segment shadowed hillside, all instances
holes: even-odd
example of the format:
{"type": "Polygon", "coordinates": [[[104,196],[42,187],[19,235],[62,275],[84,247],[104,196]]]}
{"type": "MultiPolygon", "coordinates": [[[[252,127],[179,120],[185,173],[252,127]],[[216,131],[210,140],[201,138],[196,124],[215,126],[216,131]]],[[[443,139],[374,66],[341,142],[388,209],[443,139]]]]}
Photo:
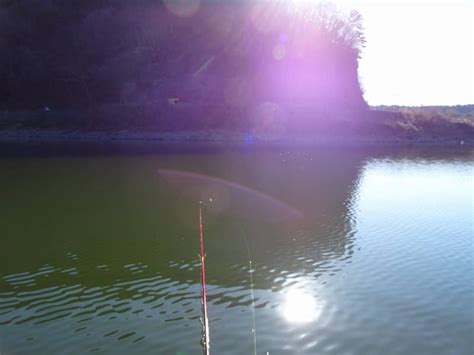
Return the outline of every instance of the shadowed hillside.
{"type": "Polygon", "coordinates": [[[0,58],[0,76],[3,82],[0,104],[4,112],[23,110],[43,110],[42,115],[33,126],[60,125],[118,128],[188,129],[226,127],[253,127],[271,112],[278,127],[292,116],[308,120],[307,110],[322,114],[344,110],[359,110],[366,107],[359,84],[357,70],[359,53],[364,44],[361,17],[357,12],[343,13],[330,3],[295,7],[292,2],[214,1],[188,1],[180,2],[148,0],[136,1],[117,0],[88,2],[19,0],[2,2],[0,9],[0,46],[10,55],[0,58]]]}

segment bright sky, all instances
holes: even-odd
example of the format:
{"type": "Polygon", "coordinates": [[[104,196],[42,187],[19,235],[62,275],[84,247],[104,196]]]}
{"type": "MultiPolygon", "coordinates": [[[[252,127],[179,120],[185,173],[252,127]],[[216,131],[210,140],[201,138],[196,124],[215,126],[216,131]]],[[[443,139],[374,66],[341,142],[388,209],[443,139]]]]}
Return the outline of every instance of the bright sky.
{"type": "Polygon", "coordinates": [[[361,0],[334,0],[337,4],[357,9],[363,14],[367,44],[361,59],[359,73],[365,93],[365,97],[370,105],[441,105],[474,104],[474,0],[446,0],[442,1],[426,0],[390,0],[367,1],[361,0]]]}

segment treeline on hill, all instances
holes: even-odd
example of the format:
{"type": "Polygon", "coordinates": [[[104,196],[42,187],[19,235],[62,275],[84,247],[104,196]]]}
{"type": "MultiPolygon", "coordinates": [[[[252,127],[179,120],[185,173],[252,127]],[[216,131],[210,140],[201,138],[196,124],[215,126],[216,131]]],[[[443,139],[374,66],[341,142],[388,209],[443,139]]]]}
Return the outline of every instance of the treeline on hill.
{"type": "Polygon", "coordinates": [[[282,1],[168,0],[1,0],[0,5],[0,81],[0,108],[4,113],[2,118],[16,120],[38,111],[36,124],[45,126],[82,125],[86,127],[180,129],[229,127],[241,129],[258,125],[308,127],[318,121],[315,117],[337,116],[342,112],[361,112],[367,108],[358,79],[358,58],[365,41],[360,14],[355,11],[347,13],[330,4],[295,6],[293,1],[282,1]]]}

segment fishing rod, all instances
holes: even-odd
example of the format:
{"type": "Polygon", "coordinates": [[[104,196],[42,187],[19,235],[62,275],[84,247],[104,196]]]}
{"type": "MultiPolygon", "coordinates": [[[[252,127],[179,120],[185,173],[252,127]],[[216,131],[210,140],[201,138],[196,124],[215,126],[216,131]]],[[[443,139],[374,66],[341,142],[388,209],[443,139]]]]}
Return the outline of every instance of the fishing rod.
{"type": "Polygon", "coordinates": [[[202,326],[202,336],[201,341],[203,349],[203,353],[206,355],[209,355],[210,344],[208,319],[207,306],[206,283],[205,270],[205,258],[204,249],[203,232],[202,211],[201,202],[199,208],[199,222],[200,244],[201,272],[201,279],[202,313],[202,320],[201,318],[202,326]]]}

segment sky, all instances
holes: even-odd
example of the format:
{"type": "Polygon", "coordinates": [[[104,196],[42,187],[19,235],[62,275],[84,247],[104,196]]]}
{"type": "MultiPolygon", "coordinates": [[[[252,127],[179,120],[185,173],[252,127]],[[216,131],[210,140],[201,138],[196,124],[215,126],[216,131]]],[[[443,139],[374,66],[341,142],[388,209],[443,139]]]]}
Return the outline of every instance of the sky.
{"type": "Polygon", "coordinates": [[[360,61],[359,74],[364,91],[365,98],[370,105],[441,105],[474,104],[474,0],[447,0],[441,1],[417,0],[413,1],[405,0],[381,0],[364,2],[364,0],[334,0],[338,5],[359,10],[363,16],[367,43],[360,61]]]}

